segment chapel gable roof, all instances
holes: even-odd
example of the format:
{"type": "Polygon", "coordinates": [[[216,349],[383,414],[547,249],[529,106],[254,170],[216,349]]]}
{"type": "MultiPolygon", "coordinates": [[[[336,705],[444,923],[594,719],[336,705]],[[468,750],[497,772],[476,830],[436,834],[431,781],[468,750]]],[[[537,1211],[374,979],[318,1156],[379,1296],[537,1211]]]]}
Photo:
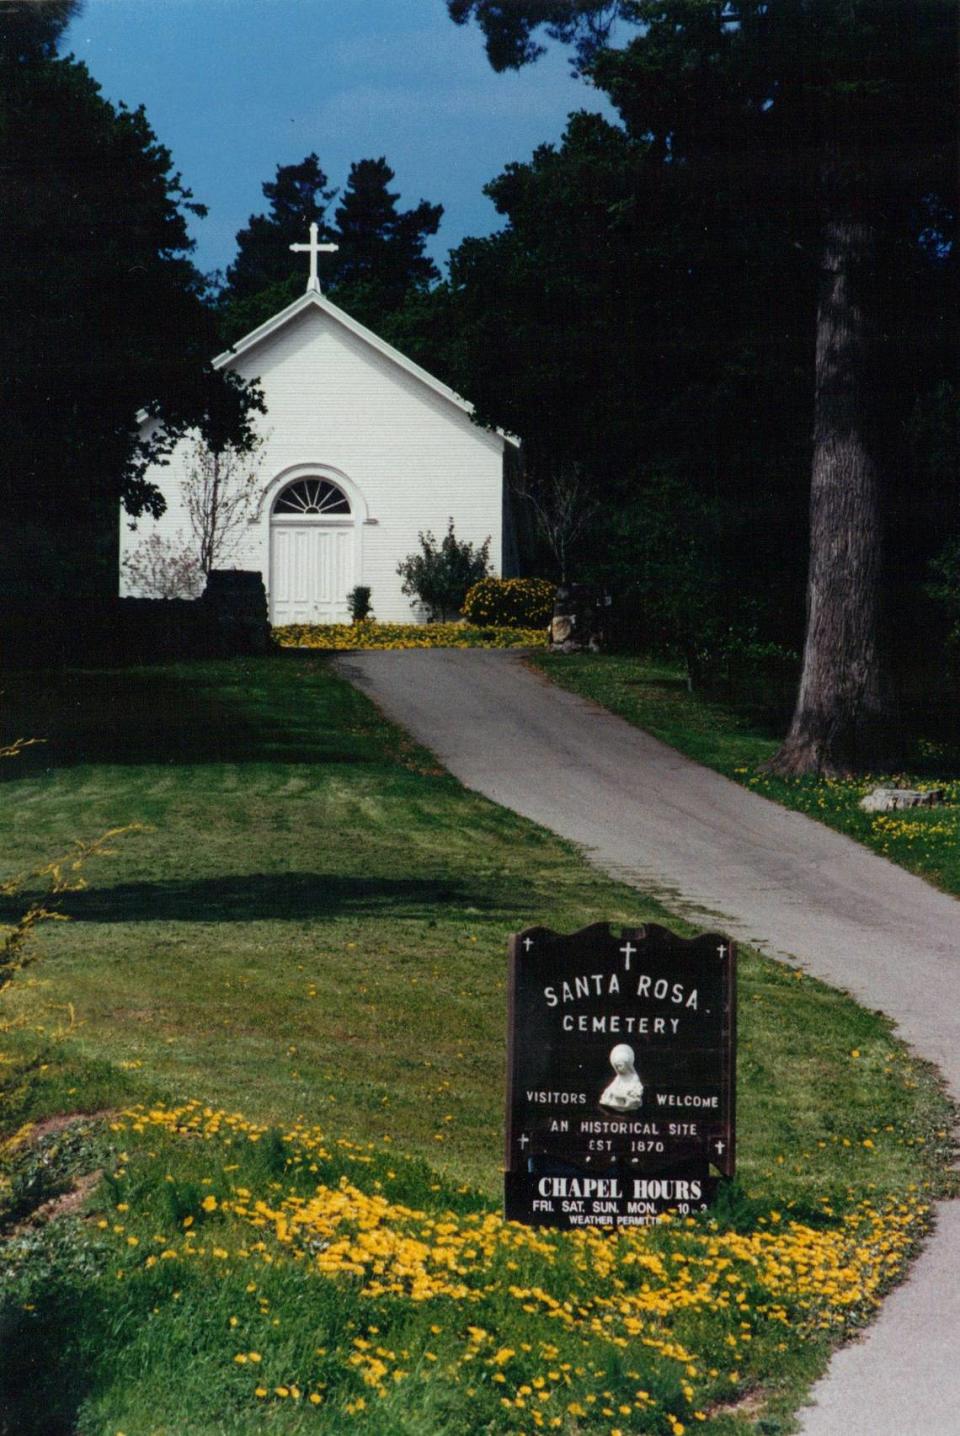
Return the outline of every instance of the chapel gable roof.
{"type": "MultiPolygon", "coordinates": [[[[299,317],[313,308],[320,311],[383,357],[414,378],[469,417],[473,417],[474,407],[445,384],[336,305],[324,295],[314,290],[308,290],[289,305],[240,339],[229,349],[219,354],[213,362],[216,368],[227,367],[239,357],[247,355],[299,317]]],[[[518,446],[519,440],[501,430],[490,431],[478,428],[478,436],[485,434],[489,437],[494,433],[505,442],[518,446]]]]}

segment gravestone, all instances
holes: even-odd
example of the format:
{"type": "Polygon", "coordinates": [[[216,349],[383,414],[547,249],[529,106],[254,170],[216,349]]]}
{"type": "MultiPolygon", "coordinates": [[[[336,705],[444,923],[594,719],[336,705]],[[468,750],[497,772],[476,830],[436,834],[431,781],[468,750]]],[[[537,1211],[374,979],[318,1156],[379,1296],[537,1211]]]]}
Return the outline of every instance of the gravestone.
{"type": "Polygon", "coordinates": [[[719,1175],[732,1178],[735,1168],[735,948],[727,938],[711,933],[688,940],[654,924],[626,930],[618,937],[602,922],[566,936],[538,926],[512,936],[510,946],[505,1213],[509,1220],[556,1227],[648,1225],[666,1210],[686,1214],[705,1210],[715,1194],[719,1175]]]}
{"type": "Polygon", "coordinates": [[[945,790],[941,788],[922,790],[901,788],[877,787],[859,801],[859,805],[864,811],[881,813],[918,807],[929,807],[941,805],[945,799],[945,790]]]}
{"type": "Polygon", "coordinates": [[[259,571],[241,570],[212,570],[207,576],[205,589],[200,603],[212,620],[220,652],[226,655],[269,652],[273,646],[268,617],[267,599],[262,576],[259,571]]]}
{"type": "Polygon", "coordinates": [[[609,605],[609,597],[589,585],[573,583],[559,585],[555,595],[553,613],[549,628],[550,651],[567,653],[585,651],[598,652],[603,642],[603,608],[609,605]]]}

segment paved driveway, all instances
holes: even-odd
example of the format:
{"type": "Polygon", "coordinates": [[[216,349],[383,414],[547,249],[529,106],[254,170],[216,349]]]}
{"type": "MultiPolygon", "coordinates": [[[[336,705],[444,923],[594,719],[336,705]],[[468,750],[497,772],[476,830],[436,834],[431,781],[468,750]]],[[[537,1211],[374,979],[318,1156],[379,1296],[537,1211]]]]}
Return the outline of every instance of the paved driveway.
{"type": "MultiPolygon", "coordinates": [[[[413,650],[351,655],[338,660],[337,668],[425,746],[466,786],[580,844],[603,871],[656,892],[684,912],[853,993],[862,1003],[896,1018],[900,1033],[921,1055],[939,1064],[955,1097],[960,1098],[960,904],[854,842],[710,772],[587,700],[553,687],[509,651],[413,650]]],[[[941,1207],[937,1230],[908,1283],[889,1299],[867,1338],[838,1354],[802,1425],[806,1436],[946,1436],[960,1432],[960,1215],[956,1203],[941,1207]]]]}

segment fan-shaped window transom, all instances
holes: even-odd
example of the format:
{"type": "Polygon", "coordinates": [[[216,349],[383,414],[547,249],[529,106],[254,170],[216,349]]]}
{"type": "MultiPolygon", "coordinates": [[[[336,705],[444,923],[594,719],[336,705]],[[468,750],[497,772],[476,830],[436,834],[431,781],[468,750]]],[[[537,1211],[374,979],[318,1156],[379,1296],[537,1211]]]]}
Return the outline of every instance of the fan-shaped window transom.
{"type": "Polygon", "coordinates": [[[280,492],[274,506],[274,513],[279,515],[314,516],[330,516],[349,515],[351,511],[349,501],[343,491],[328,480],[319,477],[299,478],[288,485],[280,492]]]}

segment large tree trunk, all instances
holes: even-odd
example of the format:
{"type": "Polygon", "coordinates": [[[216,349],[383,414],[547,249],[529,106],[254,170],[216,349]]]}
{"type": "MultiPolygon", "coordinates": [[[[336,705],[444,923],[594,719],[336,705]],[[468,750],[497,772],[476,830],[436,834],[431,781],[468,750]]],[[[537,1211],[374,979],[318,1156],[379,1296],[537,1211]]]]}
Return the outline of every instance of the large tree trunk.
{"type": "Polygon", "coordinates": [[[825,226],[823,265],[818,303],[807,622],[802,672],[795,713],[785,742],[767,768],[781,775],[818,774],[827,775],[888,769],[897,758],[895,708],[883,658],[880,620],[882,528],[878,476],[868,440],[869,335],[868,330],[874,239],[872,226],[858,219],[831,219],[825,226]]]}

